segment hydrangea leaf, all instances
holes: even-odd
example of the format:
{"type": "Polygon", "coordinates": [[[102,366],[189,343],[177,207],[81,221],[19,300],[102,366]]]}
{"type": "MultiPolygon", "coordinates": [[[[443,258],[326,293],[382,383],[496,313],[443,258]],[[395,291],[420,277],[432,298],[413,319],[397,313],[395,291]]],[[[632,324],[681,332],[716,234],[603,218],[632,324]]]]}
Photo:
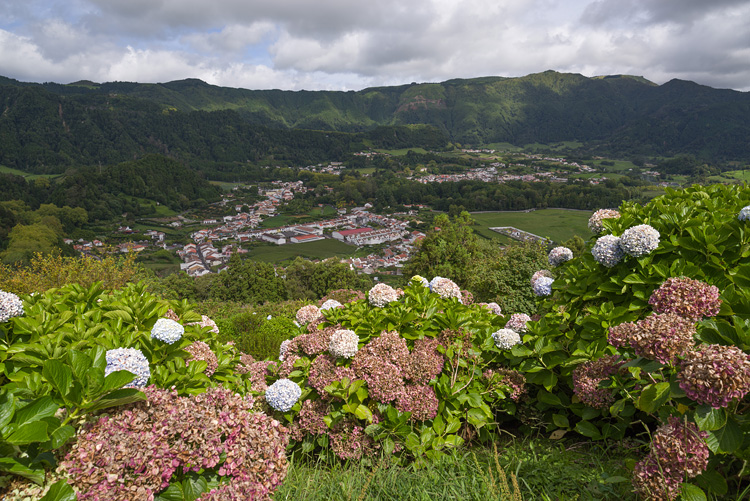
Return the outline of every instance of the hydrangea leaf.
{"type": "Polygon", "coordinates": [[[77,501],[77,496],[72,487],[63,479],[52,485],[45,496],[39,501],[77,501]]]}

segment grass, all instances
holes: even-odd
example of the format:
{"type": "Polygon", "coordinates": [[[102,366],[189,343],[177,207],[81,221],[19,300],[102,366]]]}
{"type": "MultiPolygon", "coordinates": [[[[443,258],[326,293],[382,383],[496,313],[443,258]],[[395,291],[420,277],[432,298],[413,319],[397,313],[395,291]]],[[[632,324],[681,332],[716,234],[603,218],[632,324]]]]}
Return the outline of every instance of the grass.
{"type": "Polygon", "coordinates": [[[513,439],[509,438],[490,447],[475,447],[456,451],[437,461],[429,461],[421,468],[394,464],[389,457],[368,461],[329,464],[310,462],[293,456],[287,478],[274,497],[275,501],[288,500],[467,500],[614,500],[627,501],[635,499],[629,479],[630,475],[625,466],[625,459],[640,459],[641,452],[626,448],[619,443],[609,444],[590,442],[555,442],[540,438],[513,439]]]}
{"type": "Polygon", "coordinates": [[[410,150],[416,153],[424,154],[427,153],[427,150],[420,148],[403,148],[401,149],[377,149],[373,150],[380,153],[384,153],[389,154],[393,156],[403,156],[407,154],[410,150]]]}
{"type": "Polygon", "coordinates": [[[539,236],[550,238],[554,241],[560,243],[571,238],[576,235],[581,235],[585,240],[590,234],[587,224],[592,212],[560,209],[543,209],[529,212],[507,212],[473,213],[472,217],[476,222],[473,228],[476,233],[487,238],[496,239],[507,244],[508,239],[489,229],[490,227],[511,226],[524,230],[539,236]]]}
{"type": "Polygon", "coordinates": [[[0,166],[0,173],[7,173],[20,176],[32,180],[38,178],[56,178],[62,176],[62,174],[33,174],[16,169],[1,165],[0,166]]]}
{"type": "Polygon", "coordinates": [[[747,182],[750,182],[750,170],[742,170],[728,171],[723,173],[723,176],[747,182]]]}
{"type": "Polygon", "coordinates": [[[292,260],[297,257],[304,257],[310,259],[325,259],[331,257],[346,257],[352,255],[356,248],[350,245],[346,244],[334,239],[326,239],[306,243],[294,244],[289,244],[278,246],[273,244],[266,246],[255,247],[251,250],[249,255],[251,259],[264,262],[277,263],[288,260],[292,260]]]}

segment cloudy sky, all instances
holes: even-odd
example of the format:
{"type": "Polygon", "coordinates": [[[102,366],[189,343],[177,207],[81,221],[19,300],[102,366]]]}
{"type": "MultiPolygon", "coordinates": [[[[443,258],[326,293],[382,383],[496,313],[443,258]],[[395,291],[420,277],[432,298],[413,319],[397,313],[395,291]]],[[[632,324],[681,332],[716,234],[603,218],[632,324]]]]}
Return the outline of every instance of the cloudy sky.
{"type": "Polygon", "coordinates": [[[592,76],[611,74],[637,74],[660,84],[677,77],[713,87],[750,91],[750,0],[735,0],[1,0],[0,5],[0,75],[24,81],[69,83],[77,80],[159,82],[195,77],[216,85],[254,89],[360,90],[365,87],[485,76],[521,76],[550,69],[592,76]]]}

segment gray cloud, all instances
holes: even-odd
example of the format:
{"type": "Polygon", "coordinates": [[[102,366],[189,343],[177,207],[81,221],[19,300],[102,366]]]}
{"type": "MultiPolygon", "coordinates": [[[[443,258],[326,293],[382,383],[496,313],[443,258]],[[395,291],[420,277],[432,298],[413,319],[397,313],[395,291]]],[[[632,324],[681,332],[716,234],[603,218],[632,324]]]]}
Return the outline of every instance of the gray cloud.
{"type": "Polygon", "coordinates": [[[0,73],[18,79],[71,81],[86,78],[94,80],[166,81],[194,76],[219,85],[254,88],[332,88],[349,89],[414,81],[431,81],[487,75],[518,76],[551,69],[590,76],[617,73],[638,74],[658,83],[679,77],[718,87],[750,90],[750,31],[750,4],[745,0],[468,0],[316,0],[126,0],[6,0],[0,4],[0,73]]]}

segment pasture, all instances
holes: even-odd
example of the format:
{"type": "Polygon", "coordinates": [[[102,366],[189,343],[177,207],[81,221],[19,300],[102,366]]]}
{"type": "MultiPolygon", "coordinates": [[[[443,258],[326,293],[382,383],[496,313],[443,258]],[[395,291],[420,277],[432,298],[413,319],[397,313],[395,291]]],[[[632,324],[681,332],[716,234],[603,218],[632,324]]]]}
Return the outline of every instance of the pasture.
{"type": "Polygon", "coordinates": [[[313,260],[318,259],[324,259],[332,257],[347,257],[353,254],[357,248],[334,239],[326,239],[307,243],[279,245],[271,244],[267,246],[260,246],[252,248],[249,255],[251,259],[264,262],[277,263],[301,257],[313,260]]]}
{"type": "Polygon", "coordinates": [[[562,209],[542,209],[529,212],[501,212],[471,213],[472,217],[475,221],[474,230],[478,235],[491,239],[496,239],[503,243],[509,243],[509,239],[489,229],[490,227],[507,226],[512,226],[539,236],[550,238],[558,244],[577,235],[587,240],[590,235],[587,224],[592,212],[562,209]]]}

